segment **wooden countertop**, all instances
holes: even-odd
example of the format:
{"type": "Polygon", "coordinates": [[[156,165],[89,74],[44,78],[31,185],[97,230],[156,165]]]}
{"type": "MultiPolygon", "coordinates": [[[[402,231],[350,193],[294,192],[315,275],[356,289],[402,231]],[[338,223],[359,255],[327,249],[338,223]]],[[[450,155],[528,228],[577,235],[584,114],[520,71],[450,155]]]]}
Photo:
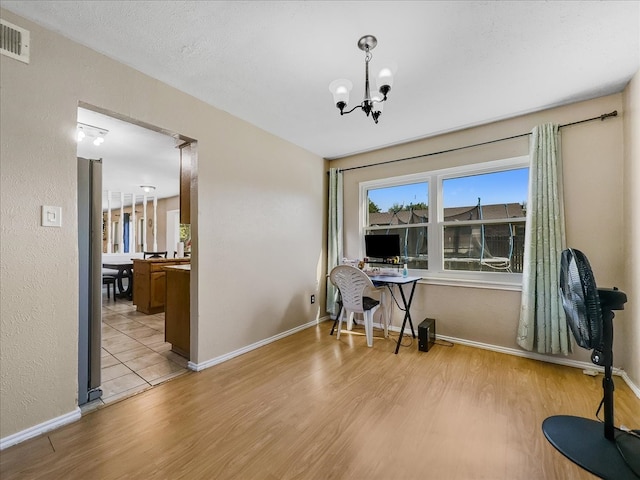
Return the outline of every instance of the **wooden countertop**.
{"type": "Polygon", "coordinates": [[[133,261],[138,262],[152,263],[156,264],[167,263],[190,263],[190,257],[183,257],[181,258],[157,258],[137,259],[133,259],[133,261]]]}

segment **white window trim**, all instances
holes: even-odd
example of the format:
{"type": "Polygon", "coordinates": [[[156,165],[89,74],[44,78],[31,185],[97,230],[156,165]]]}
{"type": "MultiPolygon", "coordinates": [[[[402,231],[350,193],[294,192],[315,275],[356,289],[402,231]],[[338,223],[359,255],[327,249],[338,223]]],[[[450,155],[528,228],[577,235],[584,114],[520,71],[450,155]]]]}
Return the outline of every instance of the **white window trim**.
{"type": "MultiPolygon", "coordinates": [[[[413,183],[428,182],[428,204],[430,209],[435,206],[436,215],[429,214],[429,223],[419,225],[427,225],[428,231],[428,252],[441,252],[443,240],[442,235],[442,226],[454,224],[459,225],[470,223],[488,224],[492,221],[448,222],[443,222],[442,193],[442,183],[446,179],[469,175],[476,175],[530,167],[529,155],[522,156],[480,163],[454,167],[362,182],[359,183],[359,233],[361,240],[359,254],[359,258],[364,258],[364,235],[366,230],[370,228],[366,225],[368,208],[368,190],[376,188],[384,188],[413,183]]],[[[522,273],[456,271],[444,270],[442,258],[434,262],[429,261],[429,270],[410,270],[409,274],[413,276],[420,276],[424,279],[420,283],[441,285],[460,286],[475,288],[486,288],[517,291],[521,291],[522,273]]],[[[521,223],[525,220],[514,220],[514,223],[521,223]]]]}

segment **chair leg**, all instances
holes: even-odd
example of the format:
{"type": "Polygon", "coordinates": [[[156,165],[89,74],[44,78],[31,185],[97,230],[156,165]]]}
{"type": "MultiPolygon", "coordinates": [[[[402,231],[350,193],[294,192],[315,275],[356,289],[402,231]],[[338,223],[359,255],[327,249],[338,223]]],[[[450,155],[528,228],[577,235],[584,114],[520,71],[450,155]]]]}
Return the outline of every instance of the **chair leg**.
{"type": "Polygon", "coordinates": [[[347,330],[351,331],[353,329],[354,321],[354,312],[349,312],[349,316],[347,320],[347,330]]]}
{"type": "Polygon", "coordinates": [[[365,330],[367,342],[368,347],[372,347],[373,343],[373,315],[370,309],[364,313],[365,330]]]}
{"type": "Polygon", "coordinates": [[[115,280],[110,278],[104,278],[103,281],[103,286],[106,285],[107,289],[107,297],[110,301],[111,297],[111,289],[113,289],[113,296],[114,302],[117,301],[116,289],[115,284],[115,280]]]}

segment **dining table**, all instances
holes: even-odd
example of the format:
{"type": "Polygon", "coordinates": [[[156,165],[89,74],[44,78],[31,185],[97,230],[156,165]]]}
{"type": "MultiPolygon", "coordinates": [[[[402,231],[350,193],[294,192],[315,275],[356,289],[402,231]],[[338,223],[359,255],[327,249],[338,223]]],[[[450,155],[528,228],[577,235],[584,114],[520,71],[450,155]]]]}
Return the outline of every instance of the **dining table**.
{"type": "Polygon", "coordinates": [[[121,298],[125,298],[132,301],[133,293],[133,260],[110,260],[112,261],[103,262],[102,265],[103,269],[114,270],[118,272],[115,275],[117,288],[118,292],[113,294],[121,298]],[[127,280],[126,287],[123,281],[126,277],[127,280]]]}

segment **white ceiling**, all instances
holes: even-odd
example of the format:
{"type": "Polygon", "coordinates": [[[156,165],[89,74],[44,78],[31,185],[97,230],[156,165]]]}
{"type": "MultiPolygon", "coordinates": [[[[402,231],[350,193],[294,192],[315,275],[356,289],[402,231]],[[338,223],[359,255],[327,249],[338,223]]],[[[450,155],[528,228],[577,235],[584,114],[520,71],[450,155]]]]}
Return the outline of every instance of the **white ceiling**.
{"type": "Polygon", "coordinates": [[[113,192],[111,208],[120,208],[120,192],[126,194],[125,205],[131,204],[131,194],[135,195],[138,202],[142,201],[143,191],[141,185],[150,185],[157,188],[151,195],[160,199],[179,195],[180,153],[176,141],[173,137],[144,128],[83,108],[78,108],[78,122],[96,127],[108,131],[102,144],[97,147],[89,137],[78,143],[78,157],[93,159],[103,159],[103,207],[107,207],[106,191],[113,192]]]}
{"type": "Polygon", "coordinates": [[[197,1],[2,1],[2,7],[25,17],[198,98],[323,157],[334,158],[621,91],[639,67],[639,2],[635,1],[197,1]],[[340,117],[327,86],[334,79],[344,77],[354,82],[350,106],[359,103],[364,93],[364,54],[356,46],[359,37],[371,33],[379,39],[371,61],[372,76],[383,66],[395,63],[398,73],[378,125],[359,111],[340,117]]]}

